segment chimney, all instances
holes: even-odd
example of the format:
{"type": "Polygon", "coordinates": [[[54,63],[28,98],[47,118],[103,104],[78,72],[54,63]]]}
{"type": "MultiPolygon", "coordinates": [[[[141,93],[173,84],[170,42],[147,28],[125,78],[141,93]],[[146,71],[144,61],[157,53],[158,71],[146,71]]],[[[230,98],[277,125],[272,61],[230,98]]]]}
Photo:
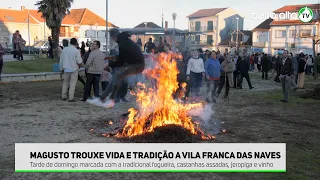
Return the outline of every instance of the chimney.
{"type": "Polygon", "coordinates": [[[21,10],[24,11],[25,10],[25,6],[21,6],[21,10]]]}
{"type": "Polygon", "coordinates": [[[165,21],[165,28],[168,28],[168,21],[165,21]]]}

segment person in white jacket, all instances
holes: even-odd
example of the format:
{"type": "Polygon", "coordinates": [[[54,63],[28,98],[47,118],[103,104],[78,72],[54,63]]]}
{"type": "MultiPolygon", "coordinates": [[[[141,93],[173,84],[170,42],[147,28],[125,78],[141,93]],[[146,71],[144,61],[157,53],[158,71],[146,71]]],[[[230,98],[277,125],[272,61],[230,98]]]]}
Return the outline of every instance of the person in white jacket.
{"type": "Polygon", "coordinates": [[[77,43],[77,39],[73,37],[70,41],[71,45],[63,49],[63,50],[60,57],[60,70],[63,71],[63,76],[64,80],[62,90],[62,100],[65,101],[67,100],[67,93],[69,87],[69,102],[75,102],[74,96],[76,84],[78,79],[79,66],[83,63],[80,52],[76,47],[77,43]]]}
{"type": "Polygon", "coordinates": [[[187,66],[187,74],[186,72],[187,77],[187,81],[191,81],[191,92],[193,97],[199,96],[200,92],[201,84],[202,86],[202,81],[205,77],[205,74],[204,63],[203,59],[199,57],[199,53],[198,51],[194,51],[193,53],[193,57],[189,59],[187,66]]]}

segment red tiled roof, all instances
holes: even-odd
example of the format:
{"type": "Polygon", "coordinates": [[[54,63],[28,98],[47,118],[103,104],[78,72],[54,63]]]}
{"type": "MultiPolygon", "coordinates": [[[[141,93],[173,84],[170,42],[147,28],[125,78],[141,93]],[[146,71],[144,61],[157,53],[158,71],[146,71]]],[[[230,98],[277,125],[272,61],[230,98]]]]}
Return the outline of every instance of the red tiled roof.
{"type": "MultiPolygon", "coordinates": [[[[27,10],[23,11],[19,10],[5,9],[0,9],[0,21],[5,22],[23,23],[27,23],[28,22],[28,12],[27,10]]],[[[36,24],[39,22],[35,21],[30,15],[30,19],[29,22],[32,24],[36,24]]]]}
{"type": "Polygon", "coordinates": [[[314,24],[314,22],[305,23],[299,20],[282,20],[278,21],[274,21],[269,25],[305,25],[314,24]]]}
{"type": "MultiPolygon", "coordinates": [[[[84,9],[72,9],[70,13],[71,14],[66,15],[62,22],[63,25],[73,25],[77,24],[82,25],[93,25],[98,24],[98,26],[106,26],[106,23],[104,19],[99,16],[88,9],[86,8],[82,8],[84,9]]],[[[0,9],[0,21],[7,22],[27,23],[28,11],[27,9],[21,10],[4,9],[0,9]]],[[[36,10],[30,8],[29,13],[31,15],[30,22],[31,23],[37,24],[39,22],[44,22],[44,18],[41,18],[42,14],[36,10]]],[[[116,27],[113,23],[109,23],[109,27],[116,27]]]]}
{"type": "MultiPolygon", "coordinates": [[[[42,13],[41,13],[36,10],[29,10],[31,16],[32,15],[37,21],[42,22],[44,22],[44,18],[40,17],[42,16],[42,13]]],[[[72,25],[76,24],[75,22],[70,15],[66,15],[64,19],[63,19],[61,24],[68,25],[72,25]]],[[[26,10],[25,10],[23,11],[28,11],[26,10]]]]}
{"type": "Polygon", "coordinates": [[[197,18],[204,17],[213,16],[225,10],[226,9],[228,8],[214,8],[210,9],[203,9],[199,10],[192,14],[186,17],[189,18],[197,18]]]}
{"type": "MultiPolygon", "coordinates": [[[[97,24],[99,26],[106,26],[106,20],[96,14],[90,10],[86,8],[82,8],[84,9],[72,9],[70,13],[70,17],[72,17],[72,18],[75,22],[76,23],[80,25],[95,25],[97,24]]],[[[108,21],[108,26],[111,27],[116,27],[115,25],[109,22],[108,21]]]]}
{"type": "Polygon", "coordinates": [[[306,7],[306,6],[312,9],[313,11],[319,9],[320,5],[316,4],[302,4],[300,5],[294,5],[284,6],[274,11],[274,13],[279,13],[288,11],[289,12],[298,12],[302,7],[306,7]]]}

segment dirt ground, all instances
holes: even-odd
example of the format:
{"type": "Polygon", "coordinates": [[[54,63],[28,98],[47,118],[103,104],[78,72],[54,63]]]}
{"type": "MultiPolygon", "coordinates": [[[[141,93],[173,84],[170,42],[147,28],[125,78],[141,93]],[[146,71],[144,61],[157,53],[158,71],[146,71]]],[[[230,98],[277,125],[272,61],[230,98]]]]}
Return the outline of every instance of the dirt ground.
{"type": "MultiPolygon", "coordinates": [[[[302,99],[297,97],[306,91],[304,90],[290,93],[289,103],[285,104],[281,103],[282,94],[280,85],[271,80],[263,80],[256,74],[250,74],[254,88],[253,90],[249,90],[245,80],[243,90],[231,89],[229,106],[220,99],[214,107],[215,113],[213,118],[223,121],[227,132],[219,134],[213,143],[231,143],[235,142],[242,143],[287,143],[287,173],[281,173],[14,173],[14,143],[89,143],[120,142],[116,139],[98,136],[91,134],[90,129],[109,120],[114,120],[133,106],[134,97],[129,97],[132,103],[121,103],[116,105],[114,109],[108,110],[94,107],[80,101],[73,103],[60,101],[61,81],[30,83],[8,84],[0,84],[0,93],[4,95],[0,100],[0,180],[11,180],[62,179],[141,179],[270,179],[318,179],[320,175],[320,120],[319,110],[320,100],[302,99]]],[[[75,97],[81,98],[82,89],[80,82],[75,97]]],[[[316,82],[312,80],[307,81],[306,88],[310,89],[316,82]]]]}

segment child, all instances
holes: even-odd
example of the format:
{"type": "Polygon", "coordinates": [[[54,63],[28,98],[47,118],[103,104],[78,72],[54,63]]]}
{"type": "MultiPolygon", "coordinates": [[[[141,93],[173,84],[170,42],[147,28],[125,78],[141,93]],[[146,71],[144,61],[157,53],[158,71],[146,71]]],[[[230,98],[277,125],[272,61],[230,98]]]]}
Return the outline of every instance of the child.
{"type": "Polygon", "coordinates": [[[111,81],[112,79],[111,69],[108,65],[108,64],[109,63],[105,64],[104,69],[102,73],[100,79],[103,92],[111,81]]]}

